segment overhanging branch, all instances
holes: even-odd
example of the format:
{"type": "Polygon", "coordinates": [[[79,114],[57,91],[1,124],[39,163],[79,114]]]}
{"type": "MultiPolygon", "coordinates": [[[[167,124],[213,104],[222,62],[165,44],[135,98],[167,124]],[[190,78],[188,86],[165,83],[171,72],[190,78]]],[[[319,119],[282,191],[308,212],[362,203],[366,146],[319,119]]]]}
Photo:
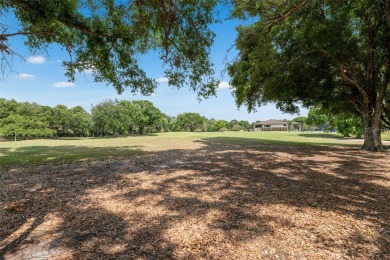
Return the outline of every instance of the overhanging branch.
{"type": "Polygon", "coordinates": [[[345,82],[353,86],[358,90],[361,95],[363,99],[363,104],[367,105],[370,103],[370,99],[367,93],[363,87],[353,78],[349,76],[348,71],[344,65],[330,53],[328,51],[322,50],[317,50],[323,55],[328,58],[335,64],[339,71],[340,75],[345,82]]]}
{"type": "Polygon", "coordinates": [[[295,5],[291,8],[284,12],[280,15],[274,18],[266,24],[265,28],[268,29],[265,31],[269,32],[272,28],[274,26],[280,22],[286,19],[292,15],[305,5],[311,1],[309,0],[302,0],[295,5]]]}

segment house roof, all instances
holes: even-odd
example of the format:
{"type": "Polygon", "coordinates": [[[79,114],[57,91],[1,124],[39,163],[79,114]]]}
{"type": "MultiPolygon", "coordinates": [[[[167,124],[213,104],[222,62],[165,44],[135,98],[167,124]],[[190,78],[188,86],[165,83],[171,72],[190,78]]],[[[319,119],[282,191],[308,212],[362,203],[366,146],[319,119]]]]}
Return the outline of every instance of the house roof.
{"type": "Polygon", "coordinates": [[[257,125],[262,124],[269,125],[273,125],[288,124],[288,122],[287,121],[275,120],[269,120],[265,121],[262,121],[254,123],[257,125]]]}

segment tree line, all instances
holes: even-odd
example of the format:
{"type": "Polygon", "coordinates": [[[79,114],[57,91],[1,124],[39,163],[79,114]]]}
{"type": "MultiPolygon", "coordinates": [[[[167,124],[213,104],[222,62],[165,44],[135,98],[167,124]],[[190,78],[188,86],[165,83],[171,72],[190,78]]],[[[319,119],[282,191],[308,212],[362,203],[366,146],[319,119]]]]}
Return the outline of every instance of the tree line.
{"type": "Polygon", "coordinates": [[[58,105],[54,107],[40,105],[34,102],[19,102],[12,100],[0,99],[0,135],[4,138],[13,138],[17,137],[22,139],[35,138],[78,137],[133,135],[143,135],[154,133],[176,131],[188,131],[195,132],[232,130],[237,131],[243,130],[248,131],[252,129],[252,125],[248,121],[242,120],[232,120],[229,122],[225,120],[221,120],[209,119],[197,113],[184,113],[180,114],[176,117],[171,117],[163,113],[149,101],[141,100],[130,101],[122,100],[105,100],[91,107],[91,114],[80,106],[69,108],[63,105],[58,105]]]}
{"type": "MultiPolygon", "coordinates": [[[[36,138],[77,137],[94,137],[128,135],[146,135],[151,133],[172,132],[176,131],[201,132],[234,131],[251,131],[255,122],[251,123],[245,120],[238,120],[234,119],[230,121],[223,120],[209,119],[197,113],[182,113],[174,117],[164,114],[149,101],[141,100],[130,101],[122,100],[105,100],[91,107],[91,114],[80,106],[69,108],[63,105],[58,105],[54,107],[40,105],[34,102],[19,102],[12,100],[0,99],[0,137],[9,139],[17,137],[21,139],[36,138]]],[[[308,117],[301,116],[293,119],[288,123],[297,122],[302,124],[302,131],[337,131],[344,136],[350,136],[363,137],[363,127],[361,119],[358,115],[345,112],[335,114],[321,107],[312,107],[309,112],[308,117]]]]}

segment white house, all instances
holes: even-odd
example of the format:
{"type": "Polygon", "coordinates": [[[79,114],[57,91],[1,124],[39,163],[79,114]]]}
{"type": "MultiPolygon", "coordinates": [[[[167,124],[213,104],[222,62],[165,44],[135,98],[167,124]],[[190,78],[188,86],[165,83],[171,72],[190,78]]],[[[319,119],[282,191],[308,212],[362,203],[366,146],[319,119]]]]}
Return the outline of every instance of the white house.
{"type": "Polygon", "coordinates": [[[289,125],[288,121],[274,120],[269,120],[265,121],[260,121],[255,123],[254,126],[254,131],[289,131],[287,130],[296,131],[302,131],[302,124],[297,122],[292,122],[289,130],[289,125]]]}
{"type": "Polygon", "coordinates": [[[255,123],[254,126],[254,131],[288,131],[288,123],[287,121],[273,120],[268,120],[266,121],[260,121],[255,123]]]}

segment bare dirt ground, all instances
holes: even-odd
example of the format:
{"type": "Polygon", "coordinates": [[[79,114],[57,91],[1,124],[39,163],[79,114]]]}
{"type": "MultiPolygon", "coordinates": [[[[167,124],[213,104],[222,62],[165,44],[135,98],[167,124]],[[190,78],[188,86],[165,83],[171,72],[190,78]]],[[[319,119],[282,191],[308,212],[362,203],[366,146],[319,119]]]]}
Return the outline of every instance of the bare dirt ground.
{"type": "Polygon", "coordinates": [[[43,165],[26,168],[14,168],[0,176],[0,259],[277,259],[390,259],[390,161],[388,153],[370,153],[349,147],[264,145],[251,145],[227,144],[225,140],[214,139],[199,142],[190,147],[171,150],[150,151],[141,156],[115,160],[82,162],[71,165],[43,165]]]}

